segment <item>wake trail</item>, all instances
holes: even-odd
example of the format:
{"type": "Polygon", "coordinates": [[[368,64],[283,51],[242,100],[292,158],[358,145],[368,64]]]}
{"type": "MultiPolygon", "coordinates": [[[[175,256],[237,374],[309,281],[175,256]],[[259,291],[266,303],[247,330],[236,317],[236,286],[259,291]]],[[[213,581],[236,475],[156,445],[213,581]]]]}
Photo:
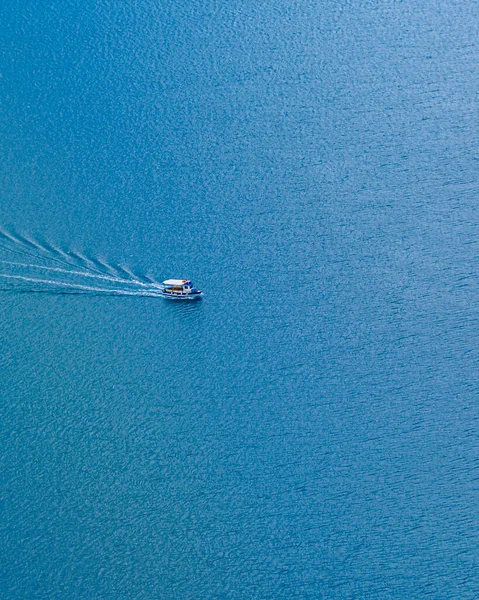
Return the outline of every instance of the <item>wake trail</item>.
{"type": "Polygon", "coordinates": [[[128,273],[130,273],[131,277],[135,279],[137,281],[145,283],[151,285],[155,287],[159,287],[161,288],[160,284],[156,281],[148,276],[143,274],[139,274],[132,270],[126,269],[128,273]]]}
{"type": "Polygon", "coordinates": [[[14,237],[9,233],[2,228],[0,228],[0,234],[5,238],[11,242],[12,242],[15,244],[22,243],[14,237]]]}
{"type": "Polygon", "coordinates": [[[135,296],[139,295],[146,296],[159,296],[158,292],[155,290],[142,291],[144,290],[127,290],[103,288],[70,283],[60,282],[53,280],[44,280],[36,278],[32,278],[18,275],[0,274],[0,277],[25,281],[38,284],[45,284],[57,286],[61,288],[64,287],[75,289],[85,290],[97,293],[103,293],[119,295],[131,295],[135,296]]]}
{"type": "MultiPolygon", "coordinates": [[[[33,250],[38,251],[46,251],[42,246],[35,242],[30,240],[19,234],[10,233],[0,228],[0,234],[10,243],[12,243],[16,246],[26,247],[33,250]]],[[[23,251],[26,255],[27,254],[24,249],[23,251]]]]}
{"type": "Polygon", "coordinates": [[[151,284],[155,284],[158,282],[156,282],[148,276],[146,275],[135,274],[136,278],[140,278],[144,281],[151,284]]]}
{"type": "Polygon", "coordinates": [[[37,289],[32,287],[28,289],[0,288],[0,292],[15,294],[33,294],[56,295],[76,295],[99,296],[126,296],[160,297],[157,293],[142,292],[134,293],[121,291],[109,290],[98,290],[100,291],[93,290],[91,291],[75,289],[68,290],[64,289],[37,289]]]}
{"type": "Polygon", "coordinates": [[[87,257],[87,260],[98,268],[102,270],[102,272],[107,271],[111,274],[116,277],[118,277],[118,273],[116,273],[114,269],[111,266],[99,259],[91,257],[87,257]]]}
{"type": "MultiPolygon", "coordinates": [[[[59,248],[56,248],[47,242],[43,240],[40,245],[40,246],[44,252],[61,256],[62,258],[55,259],[62,264],[63,264],[75,267],[79,267],[80,265],[71,262],[71,256],[59,248]]],[[[86,265],[82,263],[81,268],[100,274],[104,273],[99,270],[86,265]]],[[[81,263],[90,262],[85,260],[85,259],[76,253],[70,252],[71,255],[80,260],[81,263]]]]}
{"type": "MultiPolygon", "coordinates": [[[[103,272],[91,266],[90,261],[84,257],[74,252],[70,252],[69,255],[47,243],[43,245],[33,241],[17,233],[11,233],[0,227],[0,234],[10,242],[16,245],[19,245],[25,248],[25,246],[31,249],[37,250],[47,254],[44,259],[68,266],[78,267],[79,265],[71,262],[71,258],[72,256],[81,262],[81,268],[102,275],[103,272]],[[52,254],[56,254],[57,256],[52,256],[52,254]],[[58,258],[59,254],[62,258],[58,258]]],[[[24,251],[23,249],[24,254],[33,257],[35,256],[24,251]]],[[[12,249],[11,251],[16,251],[12,249]]],[[[34,257],[39,258],[39,256],[34,257]]]]}
{"type": "MultiPolygon", "coordinates": [[[[2,246],[4,250],[21,255],[28,256],[37,260],[41,259],[55,262],[64,266],[73,267],[78,267],[80,265],[49,255],[43,256],[29,252],[24,249],[10,248],[6,246],[2,246]]],[[[17,240],[11,235],[0,229],[0,233],[8,242],[12,242],[16,245],[25,246],[25,244],[19,240],[17,240]]],[[[82,268],[102,275],[101,271],[96,270],[90,268],[82,264],[82,268]]],[[[38,245],[38,249],[49,254],[52,252],[38,245]]],[[[55,251],[55,253],[59,253],[59,251],[55,251]]],[[[79,257],[81,261],[81,257],[79,257]]]]}
{"type": "Polygon", "coordinates": [[[74,264],[68,263],[52,257],[42,257],[37,254],[33,254],[22,249],[10,248],[6,246],[0,246],[8,252],[16,254],[23,256],[27,256],[33,258],[37,260],[42,260],[40,259],[56,262],[65,266],[75,266],[74,264]]]}
{"type": "Polygon", "coordinates": [[[17,233],[14,234],[16,238],[21,244],[29,246],[37,250],[43,251],[44,249],[39,244],[34,241],[27,238],[17,233]]]}
{"type": "Polygon", "coordinates": [[[123,275],[128,277],[131,278],[131,274],[120,265],[118,264],[119,265],[115,265],[115,268],[118,272],[123,274],[123,275]]]}
{"type": "Polygon", "coordinates": [[[120,276],[123,280],[125,277],[132,278],[136,281],[138,279],[129,272],[130,271],[125,270],[121,265],[111,265],[98,259],[94,259],[82,257],[86,260],[94,264],[101,266],[101,268],[107,269],[110,273],[118,277],[120,276]]]}
{"type": "Polygon", "coordinates": [[[123,283],[127,285],[138,285],[144,287],[151,287],[150,285],[137,280],[131,281],[132,280],[121,279],[117,277],[112,277],[105,275],[99,275],[77,271],[69,270],[41,265],[24,264],[11,261],[0,260],[0,263],[31,269],[38,269],[62,273],[71,275],[75,275],[110,281],[116,283],[123,283]]]}
{"type": "Polygon", "coordinates": [[[39,270],[53,274],[55,273],[93,279],[123,286],[129,286],[130,289],[117,289],[91,288],[82,284],[57,280],[56,281],[12,274],[0,274],[0,278],[62,287],[100,293],[110,293],[134,295],[157,295],[162,288],[155,280],[145,275],[136,274],[127,267],[119,264],[112,266],[100,259],[86,256],[74,251],[66,251],[55,247],[42,238],[37,242],[13,231],[9,231],[0,226],[0,238],[4,243],[0,243],[0,250],[20,256],[26,262],[26,257],[34,260],[34,264],[4,260],[0,260],[1,263],[22,269],[39,270]],[[142,288],[136,291],[130,287],[142,288]]]}
{"type": "MultiPolygon", "coordinates": [[[[91,272],[102,274],[100,270],[94,266],[89,266],[92,264],[89,260],[78,253],[74,251],[69,251],[68,254],[69,256],[74,258],[81,263],[82,268],[91,272]]],[[[115,274],[109,268],[109,272],[114,276],[115,274]]],[[[75,265],[78,266],[80,265],[75,265]]]]}
{"type": "Polygon", "coordinates": [[[42,239],[41,244],[45,251],[54,254],[58,254],[64,258],[68,258],[68,255],[60,249],[59,248],[55,248],[47,242],[46,241],[42,239]]]}

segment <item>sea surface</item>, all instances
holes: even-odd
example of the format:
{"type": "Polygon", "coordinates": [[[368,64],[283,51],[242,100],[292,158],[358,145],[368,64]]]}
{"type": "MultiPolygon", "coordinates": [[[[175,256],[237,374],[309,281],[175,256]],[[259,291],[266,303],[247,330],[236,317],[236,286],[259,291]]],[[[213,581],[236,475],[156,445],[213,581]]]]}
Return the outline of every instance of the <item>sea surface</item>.
{"type": "Polygon", "coordinates": [[[479,119],[479,4],[470,0],[314,0],[66,1],[2,0],[0,12],[0,598],[20,600],[393,599],[477,600],[479,596],[479,119]],[[201,302],[170,302],[158,296],[158,283],[167,278],[190,278],[206,294],[201,302]]]}

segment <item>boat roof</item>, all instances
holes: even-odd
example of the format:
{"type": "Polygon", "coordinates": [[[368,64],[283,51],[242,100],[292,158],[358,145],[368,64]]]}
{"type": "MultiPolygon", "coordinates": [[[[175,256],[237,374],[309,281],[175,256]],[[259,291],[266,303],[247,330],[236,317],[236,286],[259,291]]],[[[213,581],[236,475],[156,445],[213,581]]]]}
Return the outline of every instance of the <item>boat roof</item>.
{"type": "Polygon", "coordinates": [[[175,279],[169,279],[164,281],[163,280],[163,284],[168,285],[184,285],[188,283],[191,283],[190,280],[182,279],[183,280],[175,279]]]}

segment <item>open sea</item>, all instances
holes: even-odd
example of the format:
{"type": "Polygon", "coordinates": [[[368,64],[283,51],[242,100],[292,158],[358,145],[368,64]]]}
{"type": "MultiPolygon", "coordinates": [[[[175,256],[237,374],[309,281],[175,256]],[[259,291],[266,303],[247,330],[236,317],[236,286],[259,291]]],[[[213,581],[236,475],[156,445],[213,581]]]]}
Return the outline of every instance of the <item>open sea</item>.
{"type": "Polygon", "coordinates": [[[3,0],[0,5],[0,594],[1,600],[417,600],[477,600],[479,593],[479,4],[470,0],[277,0],[193,0],[187,3],[155,0],[3,0]],[[158,283],[168,278],[190,278],[206,295],[199,302],[171,302],[158,296],[158,283]]]}

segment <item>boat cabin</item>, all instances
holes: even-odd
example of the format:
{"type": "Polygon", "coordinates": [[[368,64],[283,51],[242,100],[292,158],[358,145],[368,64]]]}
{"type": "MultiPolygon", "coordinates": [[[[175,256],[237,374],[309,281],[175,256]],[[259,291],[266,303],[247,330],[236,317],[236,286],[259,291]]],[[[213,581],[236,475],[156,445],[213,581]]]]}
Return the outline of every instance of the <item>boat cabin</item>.
{"type": "Polygon", "coordinates": [[[163,282],[164,287],[163,290],[163,295],[173,297],[183,297],[196,296],[201,295],[201,291],[194,288],[192,283],[190,280],[186,280],[168,279],[163,282]]]}

